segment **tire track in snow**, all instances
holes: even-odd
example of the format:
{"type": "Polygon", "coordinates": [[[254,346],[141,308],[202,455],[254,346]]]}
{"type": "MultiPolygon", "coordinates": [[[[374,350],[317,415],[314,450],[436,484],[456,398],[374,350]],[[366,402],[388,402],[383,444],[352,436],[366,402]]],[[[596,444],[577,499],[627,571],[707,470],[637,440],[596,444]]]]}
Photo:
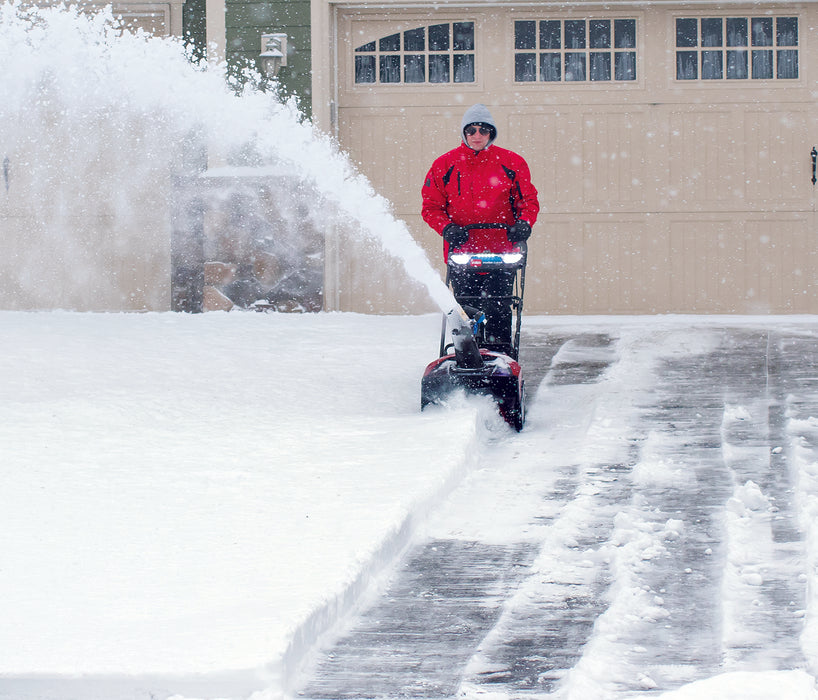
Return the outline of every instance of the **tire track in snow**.
{"type": "MultiPolygon", "coordinates": [[[[647,691],[657,683],[644,671],[657,663],[650,655],[656,648],[668,663],[691,658],[687,638],[696,648],[704,638],[712,664],[718,663],[719,647],[716,633],[691,633],[693,623],[678,631],[665,621],[693,601],[713,599],[707,570],[679,569],[674,563],[679,556],[697,560],[709,541],[710,511],[720,508],[728,491],[709,504],[695,498],[679,503],[679,488],[667,489],[667,482],[684,481],[695,492],[695,479],[663,460],[666,436],[651,431],[657,422],[678,421],[681,407],[688,400],[695,409],[701,402],[684,387],[674,393],[674,381],[699,378],[698,358],[716,344],[715,338],[668,334],[665,338],[624,333],[617,346],[618,360],[603,379],[584,440],[573,447],[580,457],[577,497],[565,506],[546,537],[533,574],[507,604],[502,618],[470,665],[472,673],[460,691],[465,698],[489,693],[492,698],[553,697],[587,700],[616,697],[631,691],[647,691]],[[528,632],[550,625],[569,630],[578,616],[570,591],[572,585],[590,600],[585,607],[591,619],[580,616],[579,626],[586,628],[586,642],[574,651],[572,663],[554,666],[556,660],[546,644],[540,649],[539,674],[532,673],[525,684],[502,679],[492,646],[513,649],[528,632]],[[685,538],[685,522],[677,516],[685,508],[685,517],[698,525],[685,538]],[[657,377],[664,377],[670,394],[656,394],[657,377]],[[675,359],[658,368],[653,365],[664,355],[675,359]],[[585,565],[584,580],[579,576],[580,564],[585,565]],[[496,679],[491,688],[480,680],[496,679]],[[582,537],[581,532],[594,532],[594,538],[582,537]]],[[[682,451],[708,454],[719,465],[721,405],[717,401],[711,409],[711,429],[700,434],[701,417],[683,415],[694,434],[683,437],[682,451]]],[[[662,426],[672,434],[678,433],[678,424],[662,426]]],[[[561,404],[561,397],[554,396],[555,407],[561,404]]]]}
{"type": "MultiPolygon", "coordinates": [[[[512,440],[501,439],[487,448],[483,462],[454,494],[388,590],[327,656],[316,677],[326,685],[314,697],[456,697],[498,700],[546,697],[567,700],[645,698],[724,671],[818,666],[818,591],[809,591],[805,627],[797,604],[818,567],[818,381],[815,337],[712,327],[620,332],[614,359],[602,334],[561,338],[546,380],[531,405],[527,428],[512,440]],[[353,640],[367,625],[389,618],[395,646],[359,644],[353,640]],[[378,665],[385,658],[393,670],[380,685],[367,685],[373,666],[358,665],[361,655],[378,665]],[[418,571],[441,570],[441,588],[423,585],[424,576],[405,586],[418,571]],[[487,575],[474,577],[474,567],[483,558],[487,575]],[[395,602],[415,596],[414,604],[395,607],[395,602]],[[410,637],[423,641],[405,653],[410,637]],[[415,618],[424,621],[415,628],[404,623],[415,618]]],[[[555,350],[553,330],[537,337],[555,350]]]]}
{"type": "MultiPolygon", "coordinates": [[[[566,342],[554,358],[547,379],[537,398],[537,409],[532,415],[551,444],[547,458],[533,468],[539,473],[557,469],[571,488],[563,488],[559,504],[551,493],[545,500],[555,509],[540,537],[540,551],[531,572],[505,604],[502,616],[468,664],[458,695],[468,697],[490,694],[550,693],[576,661],[604,605],[604,592],[609,584],[607,566],[598,556],[599,545],[608,539],[617,501],[624,499],[628,481],[621,476],[628,471],[631,446],[611,420],[609,411],[598,409],[609,389],[602,374],[616,358],[611,337],[587,334],[566,342]],[[594,445],[587,450],[578,452],[577,445],[594,445]]],[[[503,462],[501,456],[491,458],[503,462]]]]}
{"type": "Polygon", "coordinates": [[[802,575],[803,547],[793,508],[793,488],[782,447],[785,440],[781,390],[791,363],[779,361],[779,346],[769,334],[747,333],[733,335],[733,354],[752,355],[745,363],[746,374],[735,376],[722,422],[723,457],[733,479],[733,493],[726,503],[725,518],[727,556],[722,587],[724,670],[769,670],[804,667],[805,661],[798,642],[803,621],[804,581],[802,575]]]}
{"type": "Polygon", "coordinates": [[[792,602],[797,599],[797,534],[768,505],[787,499],[787,478],[772,473],[781,463],[771,458],[770,436],[781,432],[781,424],[771,410],[766,366],[767,334],[728,329],[709,333],[716,346],[708,352],[670,357],[658,368],[653,408],[644,414],[646,438],[633,474],[635,494],[618,518],[611,548],[614,576],[610,606],[597,622],[595,635],[575,671],[575,683],[566,685],[566,697],[581,698],[596,681],[596,698],[648,697],[727,670],[789,669],[800,664],[797,644],[798,612],[792,602]]]}
{"type": "Polygon", "coordinates": [[[795,523],[784,531],[798,527],[802,538],[802,566],[796,581],[804,588],[805,618],[799,639],[807,669],[812,675],[818,675],[818,589],[813,585],[818,571],[818,370],[818,339],[814,332],[783,336],[776,342],[777,352],[776,371],[784,421],[783,448],[778,457],[789,466],[786,472],[793,481],[790,502],[795,523]]]}
{"type": "MultiPolygon", "coordinates": [[[[305,698],[417,697],[454,697],[462,678],[463,668],[499,616],[503,600],[515,590],[535,555],[544,530],[552,523],[561,502],[574,497],[576,464],[552,462],[568,454],[553,448],[566,445],[566,438],[551,430],[543,442],[543,418],[533,404],[526,429],[509,441],[505,429],[502,438],[488,446],[481,464],[456,491],[402,563],[384,589],[327,651],[321,654],[299,694],[305,698]]],[[[563,430],[570,432],[571,445],[582,442],[587,425],[588,402],[596,391],[590,383],[611,360],[604,348],[610,342],[606,338],[593,353],[595,361],[566,352],[575,361],[556,364],[567,403],[560,406],[563,430]],[[571,394],[567,384],[578,382],[588,391],[571,394]]],[[[547,368],[552,356],[567,340],[562,336],[547,335],[528,338],[526,364],[529,383],[532,354],[547,368]]],[[[600,344],[594,335],[581,342],[600,344]]],[[[577,644],[571,639],[566,646],[574,652],[577,644]]]]}

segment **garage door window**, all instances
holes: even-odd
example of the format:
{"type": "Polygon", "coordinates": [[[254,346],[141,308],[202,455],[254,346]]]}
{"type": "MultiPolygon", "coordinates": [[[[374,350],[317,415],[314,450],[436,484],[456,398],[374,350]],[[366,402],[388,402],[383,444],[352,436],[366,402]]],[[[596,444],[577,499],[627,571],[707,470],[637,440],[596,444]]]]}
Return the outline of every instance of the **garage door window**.
{"type": "Polygon", "coordinates": [[[473,22],[454,22],[420,27],[389,35],[355,48],[355,84],[439,84],[475,82],[475,35],[473,22]]]}
{"type": "Polygon", "coordinates": [[[770,17],[690,18],[676,18],[676,80],[688,80],[797,79],[799,75],[798,36],[798,17],[770,17]]]}
{"type": "Polygon", "coordinates": [[[597,19],[529,20],[514,21],[515,60],[515,82],[537,82],[636,81],[636,19],[597,19]]]}

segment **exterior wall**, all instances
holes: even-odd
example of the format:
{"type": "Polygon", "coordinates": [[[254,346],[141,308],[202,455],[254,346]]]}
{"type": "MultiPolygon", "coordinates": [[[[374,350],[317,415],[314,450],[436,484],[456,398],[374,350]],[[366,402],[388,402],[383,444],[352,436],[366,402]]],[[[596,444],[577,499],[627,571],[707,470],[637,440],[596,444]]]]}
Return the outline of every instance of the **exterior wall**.
{"type": "MultiPolygon", "coordinates": [[[[146,164],[135,179],[132,165],[117,148],[99,149],[92,153],[82,152],[79,140],[84,136],[64,137],[72,131],[59,115],[53,115],[54,130],[15,148],[9,153],[8,176],[0,207],[3,236],[0,260],[0,308],[11,310],[44,310],[56,308],[84,311],[160,311],[170,309],[171,184],[169,172],[160,165],[146,164]],[[133,199],[141,204],[140,216],[121,215],[116,206],[121,182],[130,182],[133,199]]],[[[137,120],[123,133],[118,123],[100,121],[96,133],[100,141],[132,148],[144,135],[137,120]]]]}
{"type": "MultiPolygon", "coordinates": [[[[120,16],[128,27],[142,29],[147,32],[159,36],[181,36],[183,29],[183,8],[185,0],[174,0],[170,2],[130,2],[126,0],[119,0],[113,3],[114,14],[120,16]]],[[[81,4],[90,7],[104,7],[105,3],[94,2],[81,4]]]]}
{"type": "Polygon", "coordinates": [[[310,7],[309,0],[279,0],[272,2],[226,0],[226,42],[228,64],[236,71],[247,65],[259,68],[258,61],[261,44],[261,35],[265,33],[282,32],[288,35],[288,65],[280,70],[278,80],[286,95],[297,95],[305,112],[310,113],[310,70],[311,66],[310,7]]]}
{"type": "MultiPolygon", "coordinates": [[[[461,112],[473,102],[486,102],[499,124],[499,142],[528,158],[544,211],[532,237],[526,296],[528,313],[818,313],[818,263],[813,247],[815,185],[811,181],[811,150],[817,139],[813,93],[818,75],[817,13],[815,4],[641,5],[522,6],[478,6],[465,8],[406,6],[389,10],[315,2],[313,6],[314,51],[314,113],[317,124],[336,133],[340,141],[440,266],[440,238],[420,221],[420,184],[434,157],[457,144],[461,112]],[[798,16],[798,79],[678,80],[676,72],[676,18],[763,16],[798,16]],[[514,82],[515,21],[598,17],[636,20],[636,79],[628,81],[514,82]],[[471,84],[355,84],[355,49],[389,35],[422,26],[467,20],[475,22],[477,79],[471,84]]],[[[339,299],[342,308],[364,310],[359,301],[370,296],[353,250],[336,258],[326,279],[355,280],[356,293],[339,299]]],[[[384,300],[386,310],[406,304],[399,296],[384,300]]]]}
{"type": "Polygon", "coordinates": [[[193,48],[194,54],[198,59],[206,56],[207,36],[206,7],[206,0],[186,0],[183,9],[183,31],[182,35],[187,45],[193,48]]]}

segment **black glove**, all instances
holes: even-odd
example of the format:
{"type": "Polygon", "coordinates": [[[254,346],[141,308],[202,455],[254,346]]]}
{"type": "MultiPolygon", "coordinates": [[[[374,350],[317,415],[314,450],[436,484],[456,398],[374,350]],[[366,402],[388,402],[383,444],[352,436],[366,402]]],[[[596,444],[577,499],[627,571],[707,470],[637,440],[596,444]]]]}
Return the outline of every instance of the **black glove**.
{"type": "Polygon", "coordinates": [[[530,224],[523,220],[519,220],[513,226],[508,229],[507,234],[509,241],[513,243],[525,241],[530,237],[532,229],[530,224]]]}
{"type": "Polygon", "coordinates": [[[448,242],[451,247],[458,248],[467,242],[469,237],[469,233],[467,229],[454,223],[450,223],[443,229],[442,234],[445,241],[448,242]]]}

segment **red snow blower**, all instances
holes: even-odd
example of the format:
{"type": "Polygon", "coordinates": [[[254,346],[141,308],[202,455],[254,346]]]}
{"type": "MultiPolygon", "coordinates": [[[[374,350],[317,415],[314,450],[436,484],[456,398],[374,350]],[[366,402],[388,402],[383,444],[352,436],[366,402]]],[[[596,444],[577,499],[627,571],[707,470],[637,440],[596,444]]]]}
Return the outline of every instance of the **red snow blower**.
{"type": "MultiPolygon", "coordinates": [[[[446,284],[450,285],[454,275],[505,275],[510,277],[510,294],[485,294],[455,297],[458,305],[443,316],[440,345],[440,356],[426,367],[422,380],[421,393],[421,409],[430,404],[440,404],[454,391],[463,390],[467,393],[491,396],[497,404],[502,417],[519,432],[525,422],[525,389],[521,366],[518,361],[527,251],[526,242],[515,243],[513,250],[506,253],[470,253],[451,250],[448,258],[446,284]],[[495,339],[486,333],[496,329],[486,328],[486,308],[490,307],[510,310],[514,322],[495,339]]],[[[471,225],[465,228],[509,229],[505,224],[492,223],[471,225]]]]}

